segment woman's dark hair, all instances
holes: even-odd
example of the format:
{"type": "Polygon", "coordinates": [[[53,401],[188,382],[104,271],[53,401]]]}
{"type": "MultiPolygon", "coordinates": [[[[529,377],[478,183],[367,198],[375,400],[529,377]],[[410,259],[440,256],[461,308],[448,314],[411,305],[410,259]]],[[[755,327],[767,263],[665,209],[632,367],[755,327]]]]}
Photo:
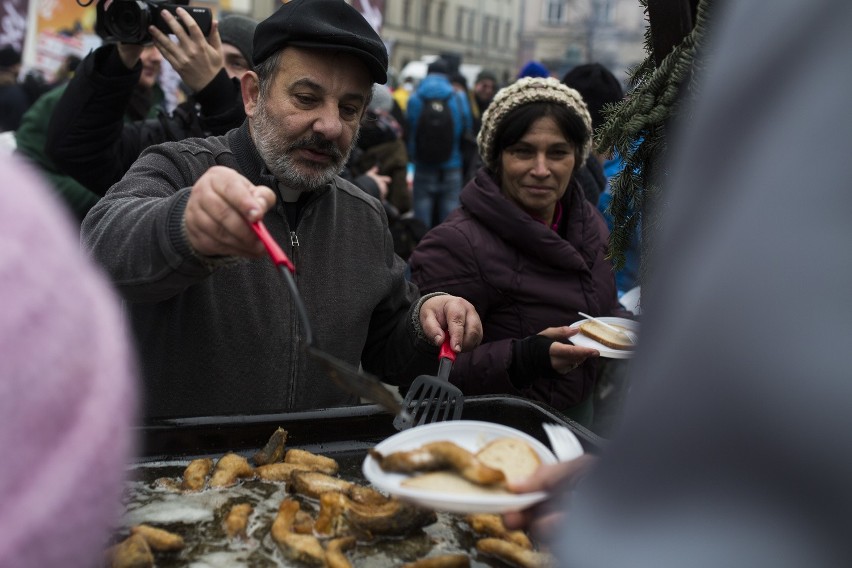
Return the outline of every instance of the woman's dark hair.
{"type": "Polygon", "coordinates": [[[537,119],[544,117],[552,117],[565,138],[575,146],[575,158],[574,173],[583,165],[581,154],[582,148],[591,135],[580,116],[572,109],[564,105],[546,101],[541,101],[522,105],[510,111],[502,120],[496,130],[493,149],[493,161],[500,168],[500,156],[505,149],[518,142],[537,119]]]}

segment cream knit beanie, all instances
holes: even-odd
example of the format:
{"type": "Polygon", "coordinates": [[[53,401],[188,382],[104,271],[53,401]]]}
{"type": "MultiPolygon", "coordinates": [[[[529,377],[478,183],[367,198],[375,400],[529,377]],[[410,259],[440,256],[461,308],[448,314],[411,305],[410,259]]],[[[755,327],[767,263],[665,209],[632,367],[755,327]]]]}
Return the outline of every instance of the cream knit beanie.
{"type": "Polygon", "coordinates": [[[477,138],[480,155],[488,169],[495,172],[498,157],[493,155],[496,132],[500,124],[511,111],[525,104],[544,101],[563,104],[577,113],[585,125],[589,135],[582,141],[581,156],[581,164],[585,162],[591,150],[591,118],[586,105],[578,91],[566,86],[554,78],[528,77],[521,79],[498,91],[482,118],[482,125],[477,138]]]}

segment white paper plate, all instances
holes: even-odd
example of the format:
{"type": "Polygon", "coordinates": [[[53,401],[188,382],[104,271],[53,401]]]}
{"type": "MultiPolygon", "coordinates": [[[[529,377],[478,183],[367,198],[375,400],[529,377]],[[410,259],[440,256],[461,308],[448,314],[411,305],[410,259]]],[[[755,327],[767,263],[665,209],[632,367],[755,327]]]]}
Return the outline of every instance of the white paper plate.
{"type": "MultiPolygon", "coordinates": [[[[631,358],[634,354],[634,350],[628,350],[614,349],[604,345],[585,335],[578,333],[568,339],[575,345],[593,348],[599,351],[601,357],[617,359],[626,359],[631,358]]],[[[614,317],[598,317],[596,318],[606,323],[621,326],[637,333],[639,332],[639,323],[635,321],[624,318],[614,317]]],[[[587,320],[583,319],[572,324],[568,327],[574,329],[587,320]]]]}
{"type": "MultiPolygon", "coordinates": [[[[546,493],[540,492],[506,495],[474,495],[425,490],[400,485],[410,475],[384,472],[376,460],[368,455],[362,466],[364,477],[377,488],[391,495],[435,510],[462,513],[498,513],[521,510],[541,501],[547,497],[546,493]]],[[[476,452],[493,439],[504,437],[520,438],[530,445],[539,455],[543,464],[554,464],[558,461],[554,454],[543,444],[536,439],[514,428],[488,422],[459,420],[434,423],[414,427],[391,436],[376,446],[375,450],[383,454],[411,450],[431,442],[443,440],[451,441],[472,452],[476,452]]]]}

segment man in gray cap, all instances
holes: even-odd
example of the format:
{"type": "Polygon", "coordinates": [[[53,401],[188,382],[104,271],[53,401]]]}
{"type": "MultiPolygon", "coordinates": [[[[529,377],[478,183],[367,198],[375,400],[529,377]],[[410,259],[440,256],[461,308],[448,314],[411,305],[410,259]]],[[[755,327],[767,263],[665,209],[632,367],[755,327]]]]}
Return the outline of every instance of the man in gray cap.
{"type": "Polygon", "coordinates": [[[455,352],[471,349],[481,340],[481,321],[472,306],[463,299],[444,294],[423,296],[404,277],[405,263],[396,256],[381,203],[338,176],[357,137],[360,121],[369,103],[373,82],[386,82],[387,54],[382,41],[358,11],[341,0],[292,0],[256,27],[253,52],[255,69],[244,74],[241,83],[247,121],[224,136],[183,140],[150,148],[91,211],[82,225],[82,241],[106,270],[125,299],[138,342],[146,396],[145,414],[148,419],[280,412],[358,404],[359,398],[340,390],[322,367],[300,347],[301,331],[294,302],[249,224],[261,220],[295,264],[295,277],[311,323],[314,343],[339,359],[380,376],[387,383],[406,386],[419,374],[434,371],[438,348],[446,336],[455,352]]]}

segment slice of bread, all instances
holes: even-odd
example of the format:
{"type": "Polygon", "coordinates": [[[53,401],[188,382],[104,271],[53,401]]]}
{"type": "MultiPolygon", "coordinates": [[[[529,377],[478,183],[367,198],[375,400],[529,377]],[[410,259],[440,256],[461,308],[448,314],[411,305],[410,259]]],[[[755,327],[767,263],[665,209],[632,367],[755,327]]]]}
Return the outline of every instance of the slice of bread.
{"type": "Polygon", "coordinates": [[[513,483],[528,477],[541,465],[541,459],[535,450],[523,440],[517,438],[503,437],[491,441],[478,451],[475,457],[488,466],[503,471],[508,483],[513,483]]]}
{"type": "MultiPolygon", "coordinates": [[[[636,347],[627,337],[608,328],[595,321],[587,320],[579,325],[580,332],[590,338],[604,345],[613,349],[626,350],[631,350],[636,347]]],[[[617,328],[627,329],[621,326],[610,324],[617,328]]]]}
{"type": "Polygon", "coordinates": [[[500,485],[486,486],[479,485],[465,479],[455,472],[447,471],[437,471],[414,476],[402,481],[400,485],[404,487],[447,493],[485,495],[512,495],[500,485]]]}

